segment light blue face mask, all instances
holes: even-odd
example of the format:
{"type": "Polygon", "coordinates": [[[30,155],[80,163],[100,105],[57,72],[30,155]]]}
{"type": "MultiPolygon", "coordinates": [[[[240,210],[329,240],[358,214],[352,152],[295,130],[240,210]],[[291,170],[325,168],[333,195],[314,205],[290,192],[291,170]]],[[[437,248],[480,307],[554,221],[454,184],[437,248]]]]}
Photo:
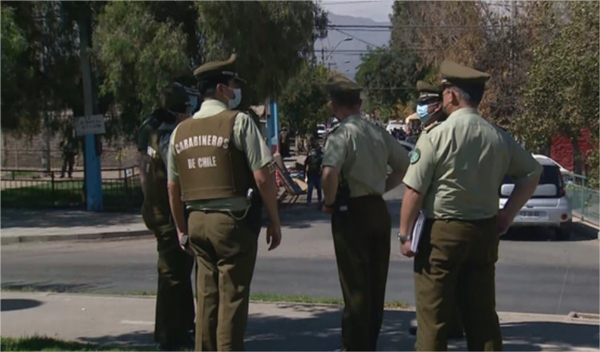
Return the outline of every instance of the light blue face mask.
{"type": "Polygon", "coordinates": [[[425,124],[431,117],[431,116],[428,111],[428,109],[429,105],[417,105],[416,112],[422,124],[425,124]]]}

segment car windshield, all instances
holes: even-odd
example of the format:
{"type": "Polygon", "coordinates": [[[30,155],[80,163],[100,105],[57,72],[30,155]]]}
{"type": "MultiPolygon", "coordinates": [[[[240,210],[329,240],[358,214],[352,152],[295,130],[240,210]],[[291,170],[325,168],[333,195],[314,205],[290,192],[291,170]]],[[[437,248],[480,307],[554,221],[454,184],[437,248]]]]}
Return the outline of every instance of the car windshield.
{"type": "MultiPolygon", "coordinates": [[[[562,186],[562,182],[560,170],[557,166],[544,165],[542,175],[541,175],[539,184],[541,185],[546,184],[550,184],[562,186]]],[[[506,175],[503,180],[503,184],[512,184],[514,183],[508,175],[506,175]]]]}

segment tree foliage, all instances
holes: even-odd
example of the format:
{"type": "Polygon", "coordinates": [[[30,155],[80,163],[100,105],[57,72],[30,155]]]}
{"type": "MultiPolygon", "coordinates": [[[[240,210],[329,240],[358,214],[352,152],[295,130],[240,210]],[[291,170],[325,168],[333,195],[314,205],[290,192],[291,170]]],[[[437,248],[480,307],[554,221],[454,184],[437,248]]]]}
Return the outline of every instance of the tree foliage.
{"type": "Polygon", "coordinates": [[[255,98],[260,101],[277,94],[286,86],[287,80],[299,71],[306,60],[312,57],[314,40],[325,35],[326,15],[317,4],[307,1],[240,1],[236,2],[222,1],[197,1],[197,5],[200,15],[200,27],[204,34],[207,59],[223,59],[235,52],[238,57],[238,70],[252,85],[255,98]]]}
{"type": "Polygon", "coordinates": [[[416,54],[400,49],[380,48],[372,51],[362,56],[362,62],[356,75],[357,83],[364,87],[367,97],[367,110],[373,110],[377,108],[381,110],[386,111],[397,117],[398,114],[408,103],[416,98],[416,92],[414,88],[417,80],[421,79],[425,76],[425,71],[419,68],[420,61],[416,54]]]}
{"type": "Polygon", "coordinates": [[[328,72],[326,68],[322,66],[312,67],[305,63],[299,73],[289,80],[279,99],[279,104],[282,116],[282,122],[286,124],[300,135],[313,132],[316,128],[316,124],[324,123],[330,114],[330,110],[328,106],[329,97],[325,88],[328,76],[328,72]]]}
{"type": "MultiPolygon", "coordinates": [[[[395,1],[391,18],[393,29],[390,44],[392,48],[405,48],[419,56],[422,65],[429,71],[426,77],[436,80],[440,79],[436,69],[444,58],[490,73],[491,77],[486,86],[486,93],[479,109],[483,117],[510,130],[533,151],[548,153],[554,136],[562,134],[572,140],[576,172],[580,170],[578,138],[582,127],[590,127],[597,146],[598,124],[598,1],[562,2],[532,1],[491,2],[479,0],[466,2],[395,1]]],[[[597,157],[582,155],[589,165],[597,165],[597,157]]]]}
{"type": "Polygon", "coordinates": [[[597,160],[579,154],[578,138],[582,128],[589,128],[597,142],[600,112],[598,107],[599,87],[599,26],[598,14],[600,10],[598,2],[584,1],[564,4],[546,3],[538,5],[545,20],[545,24],[549,29],[558,28],[558,33],[554,37],[538,41],[532,50],[532,62],[529,81],[522,89],[524,112],[513,119],[514,132],[533,150],[543,150],[549,143],[549,137],[560,134],[571,139],[575,154],[575,172],[581,173],[582,167],[581,158],[588,158],[597,167],[597,160]]]}
{"type": "MultiPolygon", "coordinates": [[[[34,134],[40,131],[42,118],[48,112],[58,112],[66,108],[82,106],[81,88],[77,89],[80,82],[77,33],[70,17],[66,16],[66,9],[61,2],[11,2],[2,4],[3,22],[3,47],[5,42],[4,34],[5,24],[9,35],[6,39],[10,48],[6,55],[15,55],[14,44],[19,42],[15,35],[22,37],[27,44],[24,50],[20,51],[18,55],[4,61],[4,48],[3,48],[2,123],[3,129],[17,129],[28,134],[34,134]],[[4,72],[10,69],[11,73],[6,76],[8,80],[4,81],[4,72]],[[15,80],[17,84],[9,84],[10,80],[15,80]]],[[[58,121],[45,120],[44,124],[46,128],[56,129],[58,121]]]]}
{"type": "Polygon", "coordinates": [[[158,93],[176,77],[187,73],[191,75],[186,48],[187,42],[181,26],[168,19],[161,22],[156,21],[146,2],[110,2],[100,15],[94,32],[93,43],[94,52],[100,68],[106,77],[100,87],[100,94],[113,96],[115,105],[120,112],[120,121],[123,132],[131,134],[142,119],[156,107],[158,93]]]}

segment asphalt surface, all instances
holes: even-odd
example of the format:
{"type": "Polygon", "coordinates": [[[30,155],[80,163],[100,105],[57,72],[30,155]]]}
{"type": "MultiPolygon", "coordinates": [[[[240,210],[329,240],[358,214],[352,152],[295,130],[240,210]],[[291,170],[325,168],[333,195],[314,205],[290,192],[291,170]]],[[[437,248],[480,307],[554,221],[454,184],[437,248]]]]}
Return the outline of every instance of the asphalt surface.
{"type": "MultiPolygon", "coordinates": [[[[566,314],[573,311],[599,314],[599,240],[583,233],[576,233],[570,241],[554,242],[550,232],[525,230],[511,235],[501,241],[496,277],[497,309],[501,311],[554,314],[566,314]]],[[[30,243],[1,246],[2,288],[24,288],[43,291],[104,293],[151,293],[156,291],[156,258],[154,239],[30,243]]],[[[253,292],[294,295],[307,295],[323,297],[340,297],[341,295],[328,218],[310,207],[284,216],[283,242],[276,251],[267,252],[263,231],[259,240],[260,248],[252,288],[253,292]]],[[[397,241],[392,237],[392,252],[386,300],[414,303],[414,288],[412,278],[412,261],[400,255],[397,241]]],[[[400,192],[390,195],[389,207],[394,219],[394,234],[397,230],[400,192]]]]}

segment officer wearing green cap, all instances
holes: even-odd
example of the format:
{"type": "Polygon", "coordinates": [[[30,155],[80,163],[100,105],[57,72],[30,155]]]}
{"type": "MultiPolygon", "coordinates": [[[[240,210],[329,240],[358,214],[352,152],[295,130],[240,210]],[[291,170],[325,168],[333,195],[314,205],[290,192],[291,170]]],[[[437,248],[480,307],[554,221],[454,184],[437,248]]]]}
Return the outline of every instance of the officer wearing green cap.
{"type": "Polygon", "coordinates": [[[158,261],[158,286],[156,302],[155,325],[155,339],[163,350],[177,350],[193,346],[193,340],[190,334],[194,327],[194,307],[191,277],[193,262],[193,257],[181,249],[171,214],[167,186],[167,169],[166,164],[170,135],[178,123],[189,117],[190,107],[188,95],[181,86],[173,85],[162,90],[159,99],[159,109],[155,110],[153,115],[160,124],[157,128],[147,131],[147,155],[146,180],[143,185],[145,198],[142,208],[143,219],[146,225],[155,235],[157,241],[158,261]]]}
{"type": "MultiPolygon", "coordinates": [[[[416,111],[419,118],[426,132],[435,127],[440,123],[444,121],[447,117],[442,110],[442,98],[443,86],[439,84],[435,85],[419,80],[416,85],[416,89],[419,93],[416,111]]],[[[456,338],[460,338],[464,335],[462,322],[456,305],[455,305],[449,321],[448,334],[448,339],[456,338]]],[[[417,334],[417,320],[411,322],[411,326],[409,330],[412,335],[417,334]]]]}
{"type": "Polygon", "coordinates": [[[444,122],[428,130],[421,136],[411,157],[411,164],[403,181],[406,186],[401,212],[400,235],[402,253],[410,257],[415,256],[414,265],[415,292],[418,327],[416,350],[446,350],[449,327],[453,307],[457,302],[463,322],[469,350],[502,351],[502,338],[495,306],[495,264],[498,258],[499,236],[507,231],[518,212],[535,191],[542,170],[540,164],[506,132],[485,120],[478,114],[477,109],[483,97],[488,74],[446,60],[441,64],[440,71],[443,78],[442,109],[449,116],[444,122]],[[427,216],[416,255],[410,249],[412,239],[409,235],[421,208],[427,216]],[[505,174],[515,180],[515,188],[504,208],[499,210],[498,190],[505,174]]]}
{"type": "Polygon", "coordinates": [[[332,113],[341,122],[332,131],[326,141],[323,158],[322,185],[324,194],[323,211],[331,215],[332,229],[338,272],[345,305],[342,320],[342,342],[344,350],[376,350],[382,321],[390,253],[391,218],[382,194],[399,186],[409,164],[407,152],[397,140],[383,129],[360,117],[360,111],[362,102],[360,97],[361,87],[343,75],[336,73],[328,79],[327,86],[330,96],[332,113]],[[392,174],[387,175],[387,165],[393,169],[392,174]]]}
{"type": "Polygon", "coordinates": [[[276,198],[276,188],[273,174],[273,161],[270,150],[262,139],[259,129],[248,114],[233,110],[240,104],[242,92],[238,85],[241,80],[234,68],[236,58],[233,54],[227,61],[205,63],[193,72],[199,80],[199,89],[204,101],[199,111],[177,127],[170,140],[168,181],[171,207],[182,246],[191,249],[196,257],[198,266],[197,287],[196,350],[227,351],[244,349],[244,336],[248,315],[250,287],[257,254],[257,241],[261,227],[261,208],[263,204],[270,218],[266,238],[270,250],[276,248],[281,240],[281,230],[276,198]]]}

